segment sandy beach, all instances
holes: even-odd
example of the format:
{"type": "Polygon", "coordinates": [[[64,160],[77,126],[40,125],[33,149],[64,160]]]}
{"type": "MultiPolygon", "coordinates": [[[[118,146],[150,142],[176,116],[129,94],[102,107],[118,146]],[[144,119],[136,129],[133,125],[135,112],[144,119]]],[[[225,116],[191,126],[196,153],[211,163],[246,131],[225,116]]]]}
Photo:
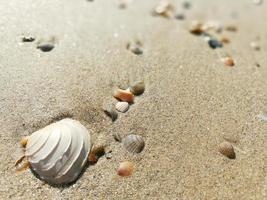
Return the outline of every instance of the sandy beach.
{"type": "Polygon", "coordinates": [[[190,1],[191,8],[184,8],[181,1],[170,1],[175,8],[173,13],[183,13],[184,19],[180,20],[173,17],[152,16],[152,11],[159,1],[153,0],[132,0],[123,10],[115,0],[100,0],[88,1],[84,0],[68,1],[52,0],[42,1],[26,0],[22,1],[16,0],[8,1],[0,0],[0,36],[1,40],[0,71],[0,199],[138,199],[221,200],[225,199],[260,200],[267,199],[267,122],[256,116],[263,112],[267,112],[267,50],[267,2],[257,5],[250,1],[215,0],[190,1]],[[54,187],[35,177],[30,169],[17,173],[13,162],[21,156],[20,139],[49,124],[66,117],[78,120],[90,131],[94,144],[104,145],[112,158],[101,157],[95,165],[89,165],[75,183],[65,187],[54,187]],[[218,49],[211,49],[204,38],[190,33],[188,29],[193,20],[207,21],[214,20],[224,25],[230,24],[237,27],[236,31],[223,31],[219,35],[226,35],[231,42],[218,49]],[[111,95],[117,87],[125,89],[130,85],[139,80],[145,81],[145,92],[137,97],[126,113],[119,113],[117,121],[112,122],[103,111],[104,107],[117,101],[111,95]],[[123,137],[132,133],[140,135],[145,139],[145,149],[137,155],[126,151],[122,144],[114,140],[114,135],[118,134],[123,137]],[[218,145],[226,140],[234,146],[236,159],[229,159],[218,152],[218,145]],[[134,164],[133,174],[128,177],[117,176],[117,169],[120,163],[126,160],[134,164]],[[142,42],[143,54],[137,55],[127,49],[127,43],[135,38],[142,42]],[[54,48],[47,53],[37,49],[39,42],[53,40],[54,48]],[[227,54],[234,58],[235,66],[225,66],[220,57],[227,54]],[[260,50],[251,49],[250,43],[255,40],[260,44],[260,50]],[[31,42],[21,42],[26,35],[36,38],[31,42]]]}

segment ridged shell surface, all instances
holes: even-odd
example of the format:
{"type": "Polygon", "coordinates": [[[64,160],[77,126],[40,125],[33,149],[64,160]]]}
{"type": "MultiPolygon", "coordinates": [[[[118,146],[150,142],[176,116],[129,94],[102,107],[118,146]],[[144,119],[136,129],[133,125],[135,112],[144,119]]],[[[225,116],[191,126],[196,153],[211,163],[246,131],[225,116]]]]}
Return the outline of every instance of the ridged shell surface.
{"type": "Polygon", "coordinates": [[[122,139],[123,146],[127,149],[126,150],[132,153],[140,153],[144,148],[145,144],[144,140],[141,136],[137,135],[131,134],[122,139]]]}
{"type": "Polygon", "coordinates": [[[75,181],[78,177],[81,171],[87,160],[88,155],[90,151],[91,147],[90,135],[88,131],[81,123],[77,121],[72,119],[67,118],[54,123],[49,125],[35,132],[30,136],[29,136],[25,154],[32,168],[40,177],[42,179],[50,183],[57,184],[64,184],[69,183],[75,181]]]}
{"type": "Polygon", "coordinates": [[[127,102],[117,102],[115,106],[115,107],[118,111],[123,113],[127,111],[129,108],[129,103],[127,102]]]}

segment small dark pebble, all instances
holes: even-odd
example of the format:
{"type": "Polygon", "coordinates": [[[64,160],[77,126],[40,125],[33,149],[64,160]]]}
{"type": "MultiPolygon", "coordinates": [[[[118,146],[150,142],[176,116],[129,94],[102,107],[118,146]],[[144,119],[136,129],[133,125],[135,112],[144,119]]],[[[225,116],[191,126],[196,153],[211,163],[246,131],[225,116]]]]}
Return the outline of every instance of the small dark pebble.
{"type": "Polygon", "coordinates": [[[177,20],[184,20],[185,18],[184,14],[180,13],[181,14],[176,14],[175,17],[177,20]]]}
{"type": "Polygon", "coordinates": [[[183,8],[186,9],[190,9],[191,7],[191,3],[188,1],[184,1],[182,4],[183,8]]]}
{"type": "Polygon", "coordinates": [[[36,39],[34,37],[30,36],[25,36],[22,38],[22,42],[32,42],[36,39]]]}
{"type": "Polygon", "coordinates": [[[50,51],[54,48],[54,44],[49,43],[45,43],[43,44],[39,44],[37,47],[37,49],[39,49],[44,52],[49,52],[50,51]]]}
{"type": "Polygon", "coordinates": [[[259,63],[255,63],[256,67],[260,67],[260,64],[259,63]]]}
{"type": "Polygon", "coordinates": [[[208,40],[208,42],[209,46],[213,49],[220,48],[223,46],[221,42],[215,39],[212,39],[208,40]]]}

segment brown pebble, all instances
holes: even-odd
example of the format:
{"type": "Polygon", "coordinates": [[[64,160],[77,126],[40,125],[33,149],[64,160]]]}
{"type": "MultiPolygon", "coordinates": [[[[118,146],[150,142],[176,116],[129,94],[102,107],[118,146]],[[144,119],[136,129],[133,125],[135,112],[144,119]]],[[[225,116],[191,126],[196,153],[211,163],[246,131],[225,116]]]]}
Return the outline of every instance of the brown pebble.
{"type": "Polygon", "coordinates": [[[226,57],[221,59],[225,66],[234,66],[235,65],[234,60],[230,57],[226,57]]]}
{"type": "Polygon", "coordinates": [[[235,159],[236,157],[236,155],[233,147],[232,144],[231,144],[228,142],[222,142],[219,146],[219,152],[225,156],[231,159],[235,159]]]}
{"type": "Polygon", "coordinates": [[[221,36],[220,41],[225,44],[226,44],[230,43],[230,39],[229,38],[225,36],[221,36]]]}
{"type": "Polygon", "coordinates": [[[130,88],[130,91],[135,95],[139,95],[143,94],[143,93],[145,90],[145,85],[144,81],[139,81],[137,82],[136,82],[133,84],[132,85],[130,88]]]}
{"type": "Polygon", "coordinates": [[[132,162],[126,161],[125,161],[121,163],[120,164],[117,170],[117,174],[120,176],[130,176],[132,174],[133,170],[134,167],[132,162]]]}

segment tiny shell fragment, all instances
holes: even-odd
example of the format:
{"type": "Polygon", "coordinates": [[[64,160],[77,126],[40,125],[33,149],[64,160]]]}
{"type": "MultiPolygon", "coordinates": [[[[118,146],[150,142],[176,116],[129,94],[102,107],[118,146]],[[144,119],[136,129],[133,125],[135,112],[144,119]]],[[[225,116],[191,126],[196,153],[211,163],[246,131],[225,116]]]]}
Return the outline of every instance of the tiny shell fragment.
{"type": "Polygon", "coordinates": [[[26,146],[28,139],[28,137],[22,137],[20,141],[21,146],[24,147],[26,146]]]}
{"type": "Polygon", "coordinates": [[[134,99],[134,95],[128,90],[124,90],[118,89],[114,92],[113,96],[117,99],[122,100],[120,101],[125,101],[129,103],[132,103],[134,99]]]}
{"type": "Polygon", "coordinates": [[[133,53],[137,55],[143,54],[143,50],[142,46],[143,46],[141,41],[137,40],[135,41],[131,41],[127,43],[126,48],[133,53]]]}
{"type": "Polygon", "coordinates": [[[167,0],[161,0],[154,10],[154,14],[157,15],[159,15],[165,17],[170,17],[174,9],[173,5],[167,0]]]}
{"type": "Polygon", "coordinates": [[[260,50],[260,46],[258,42],[254,41],[250,43],[250,45],[254,50],[259,51],[260,50]]]}
{"type": "Polygon", "coordinates": [[[233,25],[226,25],[225,28],[225,30],[232,32],[236,32],[237,30],[237,26],[233,25]]]}
{"type": "Polygon", "coordinates": [[[105,150],[104,146],[93,146],[93,147],[90,152],[88,158],[89,163],[92,164],[93,164],[97,163],[98,159],[104,155],[105,155],[105,150]]]}
{"type": "Polygon", "coordinates": [[[233,59],[230,57],[226,57],[221,59],[225,66],[234,66],[234,64],[235,64],[233,59]]]}
{"type": "Polygon", "coordinates": [[[199,35],[202,33],[203,33],[203,25],[200,21],[194,20],[193,22],[192,20],[189,30],[192,34],[199,35]]]}
{"type": "Polygon", "coordinates": [[[228,142],[222,142],[219,146],[219,152],[225,156],[231,159],[235,159],[236,157],[236,156],[233,146],[228,142]]]}
{"type": "Polygon", "coordinates": [[[117,170],[117,174],[120,176],[130,176],[132,174],[133,170],[134,167],[132,162],[126,161],[125,161],[121,163],[120,164],[117,170]]]}
{"type": "Polygon", "coordinates": [[[137,81],[139,82],[135,82],[130,88],[130,91],[135,95],[140,95],[144,92],[145,88],[145,84],[144,81],[137,81]]]}
{"type": "Polygon", "coordinates": [[[25,36],[22,38],[22,42],[32,42],[36,39],[34,37],[30,36],[25,36]]]}

